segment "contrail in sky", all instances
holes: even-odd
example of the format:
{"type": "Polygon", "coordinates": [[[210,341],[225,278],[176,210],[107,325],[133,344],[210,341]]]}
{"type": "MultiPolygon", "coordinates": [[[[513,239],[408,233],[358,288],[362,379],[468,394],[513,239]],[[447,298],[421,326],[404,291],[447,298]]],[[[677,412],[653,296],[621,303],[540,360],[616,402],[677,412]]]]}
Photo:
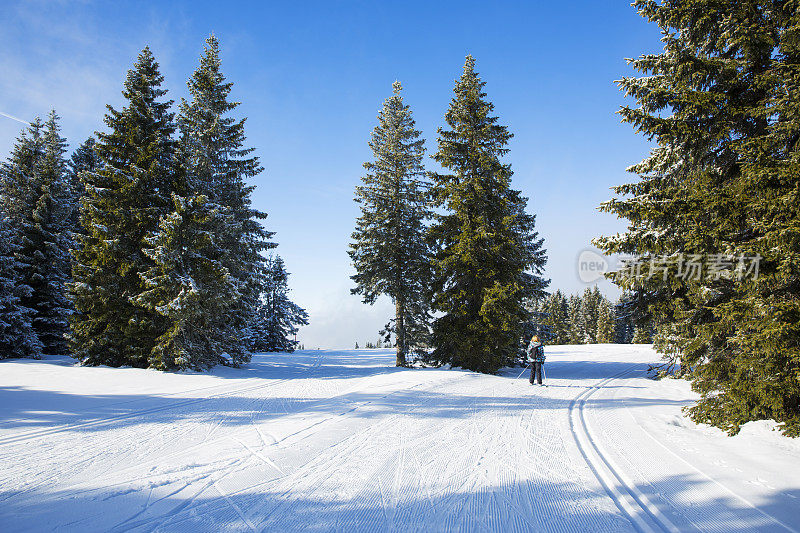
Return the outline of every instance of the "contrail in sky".
{"type": "Polygon", "coordinates": [[[0,111],[0,115],[1,115],[7,118],[20,122],[24,124],[30,125],[30,123],[29,122],[9,114],[0,111]]]}

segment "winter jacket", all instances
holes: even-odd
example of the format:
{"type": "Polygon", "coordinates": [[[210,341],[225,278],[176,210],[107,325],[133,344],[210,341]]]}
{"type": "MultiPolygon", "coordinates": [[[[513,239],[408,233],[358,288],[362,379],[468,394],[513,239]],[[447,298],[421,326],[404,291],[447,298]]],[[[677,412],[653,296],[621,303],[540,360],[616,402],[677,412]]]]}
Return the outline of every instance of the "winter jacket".
{"type": "Polygon", "coordinates": [[[535,341],[531,341],[527,349],[527,358],[528,362],[539,362],[543,363],[546,358],[544,352],[543,343],[535,341]]]}

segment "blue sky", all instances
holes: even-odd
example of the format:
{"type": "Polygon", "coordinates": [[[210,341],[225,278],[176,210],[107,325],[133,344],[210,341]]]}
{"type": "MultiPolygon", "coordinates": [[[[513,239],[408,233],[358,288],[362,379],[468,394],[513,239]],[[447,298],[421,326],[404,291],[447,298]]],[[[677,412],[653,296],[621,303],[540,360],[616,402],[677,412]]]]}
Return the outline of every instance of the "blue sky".
{"type": "MultiPolygon", "coordinates": [[[[577,1],[569,2],[254,2],[250,3],[220,2],[4,2],[0,7],[0,74],[0,112],[26,120],[55,108],[63,118],[63,132],[73,146],[101,127],[106,104],[122,106],[120,91],[124,76],[141,48],[149,44],[161,65],[171,99],[187,96],[185,82],[195,67],[205,39],[212,30],[221,40],[224,72],[234,84],[233,97],[242,102],[237,114],[248,117],[246,134],[266,170],[255,182],[254,205],[268,213],[267,226],[273,231],[290,273],[294,299],[310,311],[311,323],[299,335],[307,347],[346,347],[373,339],[393,311],[387,300],[368,307],[349,294],[351,269],[346,250],[358,211],[352,197],[370,153],[367,142],[383,100],[391,94],[391,83],[399,78],[431,153],[466,54],[471,53],[501,122],[515,134],[507,159],[514,170],[514,185],[525,193],[550,256],[546,274],[553,287],[575,293],[585,288],[576,275],[575,259],[592,237],[624,229],[624,223],[597,211],[599,203],[612,197],[609,187],[631,179],[624,169],[647,154],[648,144],[614,113],[625,100],[612,81],[632,72],[623,59],[661,50],[659,29],[640,18],[627,1],[577,1]]],[[[5,157],[23,124],[0,115],[0,155],[5,157]]],[[[604,280],[600,288],[613,297],[619,293],[604,280]]]]}

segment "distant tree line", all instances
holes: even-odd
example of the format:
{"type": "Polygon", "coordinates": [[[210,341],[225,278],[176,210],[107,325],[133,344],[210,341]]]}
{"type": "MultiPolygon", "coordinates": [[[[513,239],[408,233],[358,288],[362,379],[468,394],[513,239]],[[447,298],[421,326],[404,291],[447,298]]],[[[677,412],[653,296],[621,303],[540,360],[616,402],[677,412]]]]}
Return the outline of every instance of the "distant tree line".
{"type": "Polygon", "coordinates": [[[43,121],[37,118],[21,132],[7,160],[0,166],[0,357],[40,357],[44,354],[70,354],[84,364],[179,369],[206,369],[218,364],[236,366],[249,361],[253,350],[294,350],[297,327],[308,322],[306,313],[288,298],[287,276],[282,259],[265,253],[277,246],[259,221],[267,215],[252,208],[248,181],[263,170],[245,143],[244,119],[236,120],[229,115],[239,104],[228,99],[232,87],[220,70],[219,41],[212,35],[188,84],[190,100],[182,100],[175,114],[162,86],[163,77],[149,48],[144,48],[124,81],[124,108],[109,108],[104,120],[107,129],[78,146],[69,159],[55,110],[43,121]]]}
{"type": "Polygon", "coordinates": [[[612,302],[601,293],[597,287],[585,289],[584,293],[567,296],[559,290],[542,298],[530,301],[528,305],[532,318],[526,329],[526,339],[537,333],[545,342],[552,344],[625,343],[652,343],[653,329],[647,316],[637,316],[631,304],[630,296],[625,294],[616,302],[612,302]]]}
{"type": "MultiPolygon", "coordinates": [[[[393,344],[384,342],[382,339],[378,339],[376,342],[368,341],[364,344],[363,349],[381,349],[385,347],[387,348],[391,348],[393,344]]],[[[356,342],[354,349],[358,350],[360,347],[358,342],[356,342]]]]}

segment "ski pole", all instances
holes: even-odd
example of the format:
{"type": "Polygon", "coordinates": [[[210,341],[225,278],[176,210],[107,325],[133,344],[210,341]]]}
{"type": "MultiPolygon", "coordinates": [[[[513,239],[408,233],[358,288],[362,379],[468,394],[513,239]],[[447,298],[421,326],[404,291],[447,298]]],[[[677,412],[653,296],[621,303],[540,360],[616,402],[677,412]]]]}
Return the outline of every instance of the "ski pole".
{"type": "Polygon", "coordinates": [[[523,370],[515,379],[519,379],[524,373],[524,372],[529,368],[527,367],[531,365],[527,365],[523,370]]]}
{"type": "Polygon", "coordinates": [[[544,363],[542,363],[541,368],[542,376],[544,381],[546,381],[546,375],[544,363]]]}

